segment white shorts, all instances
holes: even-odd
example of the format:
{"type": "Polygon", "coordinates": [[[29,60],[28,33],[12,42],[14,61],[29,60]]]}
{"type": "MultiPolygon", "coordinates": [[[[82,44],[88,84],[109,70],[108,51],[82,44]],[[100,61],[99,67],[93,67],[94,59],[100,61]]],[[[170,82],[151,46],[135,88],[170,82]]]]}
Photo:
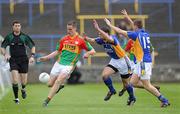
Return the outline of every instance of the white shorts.
{"type": "Polygon", "coordinates": [[[133,72],[133,74],[135,74],[139,76],[141,78],[139,79],[146,80],[150,80],[152,73],[152,63],[148,63],[144,62],[144,69],[142,63],[143,62],[138,62],[140,63],[135,64],[135,68],[133,72]]]}
{"type": "Polygon", "coordinates": [[[125,61],[125,58],[115,59],[112,58],[109,63],[111,65],[117,69],[120,75],[124,75],[129,74],[132,69],[131,70],[131,65],[130,61],[128,57],[127,56],[125,61]]]}
{"type": "Polygon", "coordinates": [[[56,62],[51,70],[50,75],[53,76],[59,76],[59,74],[62,74],[60,73],[65,74],[67,75],[67,78],[69,78],[69,76],[73,70],[74,67],[73,66],[69,66],[60,64],[57,62],[56,62]]]}

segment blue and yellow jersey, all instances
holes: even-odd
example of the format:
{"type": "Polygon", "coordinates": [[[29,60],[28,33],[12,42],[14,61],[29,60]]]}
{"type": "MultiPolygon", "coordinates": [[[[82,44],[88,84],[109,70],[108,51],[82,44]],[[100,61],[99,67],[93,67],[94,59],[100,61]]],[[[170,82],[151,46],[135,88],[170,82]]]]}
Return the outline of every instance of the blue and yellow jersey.
{"type": "Polygon", "coordinates": [[[124,50],[126,46],[128,40],[122,35],[121,36],[116,34],[110,36],[115,37],[118,39],[120,45],[124,50]]]}
{"type": "Polygon", "coordinates": [[[130,39],[134,40],[134,54],[136,58],[137,62],[142,62],[140,61],[147,62],[152,62],[152,60],[150,50],[150,39],[149,34],[142,29],[140,29],[136,31],[128,31],[127,34],[130,39]]]}
{"type": "Polygon", "coordinates": [[[111,58],[118,59],[124,57],[125,57],[125,52],[121,47],[117,38],[118,37],[111,36],[111,37],[114,41],[114,43],[112,44],[109,43],[104,41],[103,39],[99,37],[95,39],[96,43],[100,45],[104,45],[103,46],[106,52],[111,58]]]}

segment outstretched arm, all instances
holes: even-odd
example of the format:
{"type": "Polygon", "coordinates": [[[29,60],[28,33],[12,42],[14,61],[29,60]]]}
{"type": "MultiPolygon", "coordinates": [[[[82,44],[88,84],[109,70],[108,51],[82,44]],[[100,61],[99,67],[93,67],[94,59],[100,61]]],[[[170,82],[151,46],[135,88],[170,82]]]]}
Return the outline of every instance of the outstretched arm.
{"type": "Polygon", "coordinates": [[[93,23],[95,28],[99,33],[100,31],[101,36],[102,34],[102,39],[105,40],[110,43],[114,43],[114,40],[112,38],[111,39],[109,35],[99,28],[99,26],[96,20],[93,20],[93,23]]]}
{"type": "Polygon", "coordinates": [[[82,44],[82,48],[86,50],[86,52],[83,57],[86,58],[87,58],[91,55],[94,55],[96,53],[94,49],[89,42],[85,41],[87,42],[84,42],[83,46],[82,44]]]}
{"type": "Polygon", "coordinates": [[[84,32],[83,34],[83,39],[88,42],[92,44],[97,42],[94,41],[96,40],[95,39],[88,37],[84,32]]]}
{"type": "Polygon", "coordinates": [[[53,52],[48,55],[44,56],[45,57],[41,57],[40,56],[39,61],[43,62],[55,57],[56,56],[60,53],[56,50],[56,51],[53,52]]]}
{"type": "Polygon", "coordinates": [[[91,55],[94,55],[96,52],[93,47],[91,50],[86,52],[83,57],[86,58],[87,58],[91,55]]]}
{"type": "Polygon", "coordinates": [[[121,29],[117,27],[112,25],[110,21],[106,18],[104,20],[109,27],[118,33],[119,33],[128,38],[127,31],[121,29]]]}
{"type": "Polygon", "coordinates": [[[121,12],[125,17],[128,21],[133,30],[135,30],[134,23],[130,17],[129,16],[126,10],[124,8],[121,12]]]}

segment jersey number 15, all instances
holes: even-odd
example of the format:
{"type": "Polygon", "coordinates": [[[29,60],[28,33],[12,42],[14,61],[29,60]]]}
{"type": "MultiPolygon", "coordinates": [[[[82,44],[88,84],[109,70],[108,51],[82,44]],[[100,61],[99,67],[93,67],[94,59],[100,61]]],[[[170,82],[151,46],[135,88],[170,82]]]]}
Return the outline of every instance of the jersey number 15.
{"type": "Polygon", "coordinates": [[[144,46],[143,45],[144,49],[145,49],[149,48],[148,49],[150,48],[150,37],[148,36],[144,36],[142,37],[144,46]]]}

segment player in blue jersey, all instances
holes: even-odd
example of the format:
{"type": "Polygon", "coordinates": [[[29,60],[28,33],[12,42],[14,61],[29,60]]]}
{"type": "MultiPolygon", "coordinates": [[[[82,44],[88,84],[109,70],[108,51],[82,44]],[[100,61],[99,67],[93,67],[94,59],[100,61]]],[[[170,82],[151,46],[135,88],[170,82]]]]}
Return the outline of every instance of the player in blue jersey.
{"type": "MultiPolygon", "coordinates": [[[[134,49],[133,45],[134,43],[132,42],[135,42],[131,39],[129,39],[125,49],[124,50],[129,53],[129,56],[131,57],[129,57],[132,63],[132,65],[133,67],[136,62],[135,55],[134,57],[133,50],[134,50],[133,47],[134,49]]],[[[120,12],[125,16],[125,18],[128,22],[133,30],[135,31],[135,29],[134,24],[132,20],[129,16],[126,10],[125,9],[120,12]]],[[[139,79],[139,82],[135,85],[134,86],[134,87],[139,88],[145,89],[144,88],[142,83],[139,79]]],[[[122,96],[126,90],[126,88],[124,88],[119,92],[119,96],[122,96]]],[[[152,54],[154,49],[151,43],[150,44],[150,50],[152,56],[152,54]]],[[[153,85],[154,87],[158,89],[158,91],[160,91],[160,87],[156,85],[153,85]]],[[[126,27],[120,27],[118,26],[120,29],[127,30],[126,27]]]]}
{"type": "Polygon", "coordinates": [[[134,54],[136,58],[136,63],[135,68],[133,74],[133,75],[131,78],[131,84],[136,85],[139,81],[139,79],[142,83],[145,89],[152,94],[158,98],[161,102],[161,107],[166,107],[170,105],[169,101],[151,84],[150,79],[152,72],[152,60],[150,50],[150,37],[148,33],[142,28],[142,23],[140,20],[136,20],[133,22],[135,31],[126,31],[112,25],[110,21],[108,19],[104,19],[107,25],[111,28],[117,32],[122,34],[126,37],[132,39],[134,42],[134,54]]]}
{"type": "Polygon", "coordinates": [[[96,43],[103,46],[106,52],[111,58],[110,62],[109,63],[104,69],[102,72],[102,78],[105,84],[109,89],[109,91],[105,98],[103,99],[106,101],[110,99],[112,95],[116,94],[116,91],[114,87],[113,86],[112,81],[110,77],[113,74],[117,72],[119,72],[120,75],[126,88],[129,95],[129,96],[128,100],[127,105],[133,105],[136,100],[134,94],[132,85],[128,82],[131,82],[129,81],[131,74],[131,67],[129,58],[126,56],[125,52],[121,47],[117,38],[112,36],[110,36],[110,32],[109,29],[105,28],[100,29],[97,22],[94,19],[94,25],[95,29],[99,32],[99,37],[94,39],[86,36],[83,38],[87,41],[91,43],[96,43]]]}

